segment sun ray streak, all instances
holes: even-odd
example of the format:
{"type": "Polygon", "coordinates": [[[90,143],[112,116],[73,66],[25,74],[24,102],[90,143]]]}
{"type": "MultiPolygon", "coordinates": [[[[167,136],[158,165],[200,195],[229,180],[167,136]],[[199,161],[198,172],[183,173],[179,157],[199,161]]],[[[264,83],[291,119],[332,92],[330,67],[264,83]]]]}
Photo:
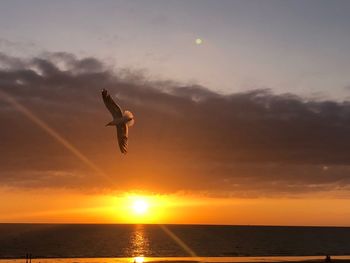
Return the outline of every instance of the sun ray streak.
{"type": "Polygon", "coordinates": [[[160,228],[172,239],[183,249],[188,253],[191,257],[196,258],[196,261],[200,262],[199,258],[193,250],[183,241],[174,233],[167,227],[165,225],[159,224],[160,228]]]}
{"type": "Polygon", "coordinates": [[[6,92],[0,89],[0,98],[7,102],[31,121],[44,131],[73,154],[74,155],[94,171],[100,176],[112,183],[114,182],[95,164],[86,156],[77,149],[77,148],[64,138],[56,131],[52,128],[46,123],[38,117],[30,110],[26,107],[20,103],[12,96],[6,92]]]}

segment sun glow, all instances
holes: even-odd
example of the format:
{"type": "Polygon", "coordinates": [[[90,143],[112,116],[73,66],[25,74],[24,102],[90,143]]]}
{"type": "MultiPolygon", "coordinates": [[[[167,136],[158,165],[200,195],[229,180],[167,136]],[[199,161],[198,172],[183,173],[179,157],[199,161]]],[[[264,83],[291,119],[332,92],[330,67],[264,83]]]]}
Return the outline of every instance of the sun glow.
{"type": "Polygon", "coordinates": [[[137,199],[133,202],[132,207],[132,209],[135,214],[142,215],[146,213],[147,213],[149,205],[147,201],[144,199],[137,199]]]}
{"type": "Polygon", "coordinates": [[[139,257],[135,257],[134,259],[134,263],[143,263],[144,261],[144,257],[140,256],[139,257]]]}
{"type": "Polygon", "coordinates": [[[114,204],[114,210],[115,220],[119,222],[132,223],[138,224],[151,223],[158,223],[168,216],[167,208],[170,204],[170,200],[167,196],[157,195],[148,195],[129,193],[127,193],[123,196],[115,197],[114,204]]]}

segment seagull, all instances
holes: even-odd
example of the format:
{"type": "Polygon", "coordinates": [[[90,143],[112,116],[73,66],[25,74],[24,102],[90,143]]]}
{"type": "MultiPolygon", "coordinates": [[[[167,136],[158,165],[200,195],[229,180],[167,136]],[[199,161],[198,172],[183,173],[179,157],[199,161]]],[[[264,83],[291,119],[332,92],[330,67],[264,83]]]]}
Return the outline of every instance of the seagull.
{"type": "Polygon", "coordinates": [[[102,92],[102,97],[105,105],[113,117],[113,121],[110,122],[105,125],[108,126],[116,126],[117,132],[118,142],[121,153],[125,154],[127,153],[128,139],[128,127],[133,125],[134,123],[134,118],[133,114],[129,111],[124,111],[124,114],[120,106],[116,104],[108,93],[107,89],[103,89],[102,92]]]}

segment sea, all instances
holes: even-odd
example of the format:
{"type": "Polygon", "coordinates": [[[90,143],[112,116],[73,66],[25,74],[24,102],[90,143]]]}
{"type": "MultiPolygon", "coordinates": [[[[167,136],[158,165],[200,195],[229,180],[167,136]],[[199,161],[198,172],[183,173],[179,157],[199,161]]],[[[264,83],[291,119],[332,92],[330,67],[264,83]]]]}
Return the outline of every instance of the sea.
{"type": "Polygon", "coordinates": [[[215,225],[158,225],[126,224],[0,224],[0,262],[24,263],[27,255],[31,254],[33,262],[42,263],[63,262],[82,263],[96,263],[105,262],[109,263],[130,262],[140,263],[146,261],[182,261],[187,260],[211,262],[248,262],[279,261],[300,261],[301,257],[312,259],[321,258],[327,255],[337,256],[350,259],[350,227],[306,227],[272,226],[237,226],[215,225]]]}

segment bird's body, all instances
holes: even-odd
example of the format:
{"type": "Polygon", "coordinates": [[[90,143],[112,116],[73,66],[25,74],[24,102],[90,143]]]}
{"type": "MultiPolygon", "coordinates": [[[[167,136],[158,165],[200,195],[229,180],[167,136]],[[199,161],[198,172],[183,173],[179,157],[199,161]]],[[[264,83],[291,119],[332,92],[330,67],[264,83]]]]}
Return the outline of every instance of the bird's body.
{"type": "Polygon", "coordinates": [[[124,116],[120,118],[114,118],[113,121],[109,122],[106,126],[115,126],[120,125],[124,123],[128,123],[126,122],[133,120],[131,119],[127,116],[124,116]]]}
{"type": "Polygon", "coordinates": [[[116,104],[108,93],[107,90],[103,89],[102,94],[103,100],[107,108],[110,112],[114,119],[105,126],[116,126],[117,130],[117,134],[119,147],[121,152],[125,154],[127,153],[128,139],[128,127],[133,125],[134,121],[134,118],[132,113],[126,110],[123,114],[121,107],[116,104]]]}

